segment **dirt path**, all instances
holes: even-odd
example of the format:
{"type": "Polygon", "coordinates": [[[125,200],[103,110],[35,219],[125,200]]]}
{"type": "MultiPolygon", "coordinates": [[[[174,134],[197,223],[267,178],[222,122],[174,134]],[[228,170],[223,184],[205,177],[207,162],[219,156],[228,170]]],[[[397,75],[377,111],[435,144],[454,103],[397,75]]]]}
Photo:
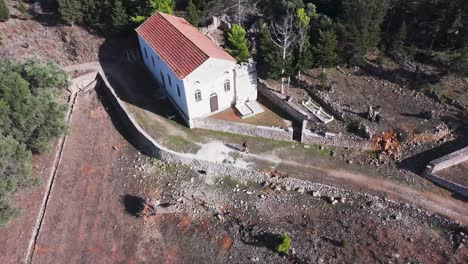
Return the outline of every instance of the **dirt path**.
{"type": "MultiPolygon", "coordinates": [[[[330,167],[312,165],[299,163],[291,160],[278,159],[273,157],[266,157],[262,155],[247,154],[256,159],[277,164],[277,166],[283,165],[305,169],[311,169],[321,171],[327,175],[340,180],[345,184],[351,183],[369,190],[375,191],[386,194],[388,198],[403,202],[413,203],[429,211],[446,216],[453,220],[458,221],[465,225],[468,225],[468,203],[452,198],[448,198],[434,193],[416,190],[404,185],[370,176],[360,173],[342,169],[338,169],[330,167]]],[[[301,169],[298,173],[289,173],[293,177],[305,180],[314,180],[317,175],[312,175],[301,169]]]]}
{"type": "Polygon", "coordinates": [[[135,161],[138,157],[137,151],[130,146],[114,126],[106,112],[105,108],[98,99],[95,90],[79,95],[76,103],[75,110],[70,126],[70,132],[63,150],[63,156],[57,171],[57,175],[32,256],[32,263],[137,263],[142,261],[135,256],[139,247],[144,241],[136,220],[125,212],[122,205],[121,197],[126,194],[138,194],[138,189],[132,176],[138,173],[135,161]]]}

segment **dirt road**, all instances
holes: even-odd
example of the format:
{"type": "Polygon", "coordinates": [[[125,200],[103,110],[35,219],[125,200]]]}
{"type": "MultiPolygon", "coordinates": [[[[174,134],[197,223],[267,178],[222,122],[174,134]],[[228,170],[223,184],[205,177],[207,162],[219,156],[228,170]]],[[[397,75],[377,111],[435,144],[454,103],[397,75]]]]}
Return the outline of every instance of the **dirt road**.
{"type": "Polygon", "coordinates": [[[136,220],[125,212],[122,205],[121,197],[126,194],[134,194],[139,189],[135,186],[136,180],[130,180],[133,174],[138,173],[134,167],[138,154],[126,141],[114,127],[102,104],[98,101],[95,91],[82,94],[78,99],[75,108],[76,112],[72,119],[69,136],[63,152],[63,157],[57,173],[56,180],[33,254],[32,263],[92,263],[139,262],[134,257],[141,234],[138,230],[136,220]],[[121,159],[120,156],[133,157],[133,160],[121,159]]]}
{"type": "Polygon", "coordinates": [[[261,155],[250,154],[253,158],[275,164],[275,166],[286,168],[290,176],[305,180],[315,181],[320,180],[325,184],[330,183],[327,178],[332,176],[334,184],[338,183],[339,186],[363,192],[369,192],[380,195],[384,195],[391,199],[401,202],[412,203],[432,212],[442,215],[468,226],[468,203],[458,199],[430,192],[416,190],[410,187],[394,182],[370,176],[350,170],[334,168],[330,166],[305,164],[290,160],[278,159],[261,155]]]}

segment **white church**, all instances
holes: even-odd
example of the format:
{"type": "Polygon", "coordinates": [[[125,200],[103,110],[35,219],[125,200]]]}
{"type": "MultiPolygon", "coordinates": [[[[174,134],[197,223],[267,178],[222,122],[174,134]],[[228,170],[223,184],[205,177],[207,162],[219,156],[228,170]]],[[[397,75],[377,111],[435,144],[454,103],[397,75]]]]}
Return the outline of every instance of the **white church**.
{"type": "Polygon", "coordinates": [[[206,36],[199,31],[183,18],[157,12],[136,29],[144,62],[146,66],[158,82],[165,90],[168,97],[189,126],[192,127],[192,119],[206,117],[234,106],[240,116],[244,118],[251,116],[263,111],[260,105],[256,102],[257,96],[257,76],[254,62],[238,64],[234,58],[206,36]]]}

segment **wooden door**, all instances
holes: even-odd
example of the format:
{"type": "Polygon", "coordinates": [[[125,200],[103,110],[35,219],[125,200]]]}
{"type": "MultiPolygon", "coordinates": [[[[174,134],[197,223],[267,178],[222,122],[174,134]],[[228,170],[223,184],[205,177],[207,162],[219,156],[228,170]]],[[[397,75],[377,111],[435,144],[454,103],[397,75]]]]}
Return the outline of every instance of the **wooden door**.
{"type": "Polygon", "coordinates": [[[214,112],[218,110],[218,100],[217,93],[216,95],[215,93],[210,96],[210,100],[211,112],[214,112]]]}

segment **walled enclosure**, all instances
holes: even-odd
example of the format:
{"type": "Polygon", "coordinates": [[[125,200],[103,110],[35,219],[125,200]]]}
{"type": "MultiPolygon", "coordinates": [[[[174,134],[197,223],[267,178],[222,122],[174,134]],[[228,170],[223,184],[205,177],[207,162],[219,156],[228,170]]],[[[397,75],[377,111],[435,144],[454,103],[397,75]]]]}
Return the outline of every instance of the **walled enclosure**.
{"type": "Polygon", "coordinates": [[[307,123],[310,118],[310,116],[301,109],[297,105],[286,100],[286,96],[275,91],[263,80],[259,79],[258,91],[278,107],[290,115],[293,119],[302,124],[301,131],[301,143],[307,144],[324,145],[340,147],[345,147],[364,150],[368,150],[372,149],[372,144],[368,141],[344,138],[341,136],[327,133],[326,135],[320,135],[312,132],[307,129],[307,123]]]}
{"type": "Polygon", "coordinates": [[[257,86],[259,92],[273,103],[278,107],[290,115],[295,121],[303,123],[303,120],[309,120],[310,116],[296,105],[287,101],[285,95],[275,92],[273,88],[268,85],[264,80],[259,79],[258,81],[259,85],[257,86]]]}

